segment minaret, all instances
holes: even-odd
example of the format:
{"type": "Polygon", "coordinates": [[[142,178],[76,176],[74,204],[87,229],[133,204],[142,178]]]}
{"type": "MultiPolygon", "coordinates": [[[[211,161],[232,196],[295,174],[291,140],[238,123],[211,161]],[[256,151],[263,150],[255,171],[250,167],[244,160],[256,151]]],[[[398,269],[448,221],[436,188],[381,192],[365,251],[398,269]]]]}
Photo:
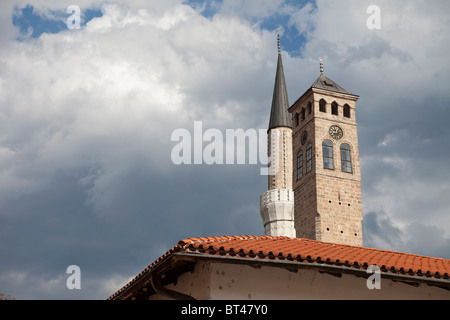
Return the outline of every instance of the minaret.
{"type": "Polygon", "coordinates": [[[289,106],[287,93],[281,56],[279,36],[278,37],[278,58],[269,125],[268,130],[268,147],[269,165],[268,190],[260,196],[260,212],[263,222],[265,231],[265,235],[295,237],[296,233],[294,227],[294,193],[292,187],[292,117],[288,110],[289,106]]]}

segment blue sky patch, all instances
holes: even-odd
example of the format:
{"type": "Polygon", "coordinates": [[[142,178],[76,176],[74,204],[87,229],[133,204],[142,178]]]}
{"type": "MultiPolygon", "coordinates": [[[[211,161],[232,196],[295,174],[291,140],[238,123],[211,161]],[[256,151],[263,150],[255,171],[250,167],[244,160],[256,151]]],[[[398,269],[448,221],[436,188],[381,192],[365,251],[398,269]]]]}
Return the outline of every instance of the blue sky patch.
{"type": "MultiPolygon", "coordinates": [[[[23,8],[17,8],[15,13],[12,18],[13,25],[19,28],[21,35],[28,35],[32,29],[30,37],[37,38],[44,33],[56,33],[67,30],[67,19],[72,15],[67,12],[67,8],[59,10],[51,10],[49,16],[41,15],[32,5],[28,5],[23,8]]],[[[102,13],[100,9],[85,9],[81,8],[81,27],[85,26],[87,22],[96,17],[101,17],[102,13]]]]}
{"type": "MultiPolygon", "coordinates": [[[[300,32],[290,21],[293,9],[297,10],[302,8],[310,2],[314,11],[317,7],[315,1],[305,0],[285,0],[281,6],[282,10],[260,18],[242,17],[250,20],[251,23],[256,23],[260,25],[262,29],[273,31],[281,28],[283,32],[281,36],[281,44],[282,50],[286,51],[292,56],[301,56],[302,49],[307,40],[305,32],[300,32]]],[[[185,3],[189,5],[202,14],[206,18],[211,19],[218,11],[219,13],[224,0],[207,1],[209,0],[186,0],[185,3]]]]}

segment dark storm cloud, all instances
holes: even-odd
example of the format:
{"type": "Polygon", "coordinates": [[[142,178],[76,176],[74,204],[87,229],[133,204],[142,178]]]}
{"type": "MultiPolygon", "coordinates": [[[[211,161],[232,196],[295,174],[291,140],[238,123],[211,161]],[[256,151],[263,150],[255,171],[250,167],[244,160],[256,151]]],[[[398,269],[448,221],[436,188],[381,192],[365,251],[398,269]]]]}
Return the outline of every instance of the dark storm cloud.
{"type": "MultiPolygon", "coordinates": [[[[247,198],[258,199],[260,189],[252,187],[261,183],[258,173],[259,168],[250,169],[245,166],[196,166],[174,167],[170,175],[162,175],[147,168],[131,168],[119,178],[120,182],[114,185],[107,206],[93,207],[86,203],[86,190],[77,182],[83,172],[59,172],[48,178],[48,184],[42,187],[40,191],[19,198],[2,207],[0,231],[5,240],[1,244],[1,252],[10,258],[2,262],[2,274],[25,274],[27,279],[16,292],[7,292],[18,298],[31,298],[35,295],[42,299],[56,299],[54,290],[64,293],[63,298],[99,298],[99,288],[94,288],[100,281],[107,281],[111,274],[138,272],[182,239],[195,236],[227,235],[248,233],[261,234],[263,228],[259,225],[258,202],[247,208],[247,198]],[[80,266],[83,276],[82,288],[83,294],[68,290],[65,286],[67,267],[73,264],[80,266]],[[36,279],[55,284],[49,287],[26,289],[36,279]],[[21,290],[29,291],[25,296],[21,290]]],[[[17,279],[4,280],[6,287],[12,286],[17,279]]]]}
{"type": "Polygon", "coordinates": [[[444,228],[437,227],[431,224],[425,224],[414,221],[410,222],[405,227],[400,228],[387,216],[382,212],[369,212],[364,215],[363,229],[365,246],[370,247],[374,247],[381,249],[390,248],[390,250],[444,258],[450,259],[450,240],[445,235],[444,228]]]}
{"type": "Polygon", "coordinates": [[[377,243],[381,242],[386,245],[394,246],[401,241],[401,229],[395,226],[391,220],[382,213],[369,212],[364,215],[363,230],[365,246],[369,247],[373,247],[377,243]],[[379,237],[382,239],[375,239],[379,237]]]}
{"type": "Polygon", "coordinates": [[[171,133],[178,128],[192,129],[194,121],[203,121],[204,129],[266,129],[268,121],[276,62],[276,35],[277,31],[309,32],[300,58],[282,51],[290,102],[294,102],[319,75],[318,57],[325,58],[325,73],[346,89],[359,95],[357,115],[362,172],[365,246],[448,257],[449,221],[448,125],[448,65],[445,11],[419,2],[402,12],[402,4],[383,2],[383,29],[374,36],[365,27],[366,3],[343,4],[318,1],[317,5],[303,9],[290,5],[290,10],[289,28],[266,30],[244,18],[270,17],[271,6],[287,9],[282,3],[240,2],[238,8],[245,6],[245,13],[233,13],[235,4],[227,1],[217,16],[208,11],[207,17],[178,2],[160,1],[157,6],[147,1],[134,1],[127,4],[103,6],[101,18],[92,20],[83,32],[45,35],[34,41],[20,43],[10,42],[1,47],[0,70],[0,176],[2,180],[0,187],[0,290],[19,298],[45,299],[60,298],[105,299],[180,240],[189,237],[249,234],[263,234],[263,227],[259,212],[259,196],[266,190],[267,178],[259,174],[261,165],[174,165],[171,160],[171,133]],[[72,264],[80,265],[82,275],[82,289],[74,292],[66,288],[66,268],[72,264]],[[421,27],[409,32],[410,21],[420,21],[421,27]]]}

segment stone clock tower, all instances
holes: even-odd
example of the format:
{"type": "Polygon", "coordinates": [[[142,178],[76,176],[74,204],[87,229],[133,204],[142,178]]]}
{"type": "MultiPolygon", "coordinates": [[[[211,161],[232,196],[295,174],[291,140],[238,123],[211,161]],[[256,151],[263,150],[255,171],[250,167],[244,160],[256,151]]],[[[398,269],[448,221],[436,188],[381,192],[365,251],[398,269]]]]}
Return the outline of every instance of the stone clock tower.
{"type": "Polygon", "coordinates": [[[320,75],[308,90],[289,108],[293,121],[292,149],[293,153],[293,186],[295,198],[294,220],[297,237],[313,239],[343,244],[362,246],[362,216],[361,183],[357,129],[355,116],[356,102],[359,96],[349,93],[323,74],[323,64],[320,60],[320,75]]]}

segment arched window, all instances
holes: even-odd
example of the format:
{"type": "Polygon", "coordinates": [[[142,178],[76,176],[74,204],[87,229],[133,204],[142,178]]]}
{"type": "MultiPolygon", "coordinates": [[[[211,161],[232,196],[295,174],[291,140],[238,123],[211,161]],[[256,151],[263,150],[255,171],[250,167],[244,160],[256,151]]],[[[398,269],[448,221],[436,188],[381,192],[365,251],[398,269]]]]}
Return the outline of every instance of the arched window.
{"type": "Polygon", "coordinates": [[[302,121],[305,120],[305,108],[302,108],[301,113],[301,119],[302,121]]]}
{"type": "Polygon", "coordinates": [[[294,117],[295,121],[295,126],[298,126],[299,124],[299,115],[297,112],[294,117]]]}
{"type": "Polygon", "coordinates": [[[319,111],[322,112],[326,112],[326,101],[323,99],[322,98],[319,102],[319,111]]]}
{"type": "Polygon", "coordinates": [[[310,142],[307,147],[306,154],[306,171],[307,173],[311,171],[312,167],[312,145],[310,142]]]}
{"type": "Polygon", "coordinates": [[[333,170],[334,169],[333,150],[333,145],[331,141],[327,140],[325,140],[322,145],[323,147],[323,158],[324,168],[333,170]]]}
{"type": "Polygon", "coordinates": [[[297,180],[298,180],[302,177],[303,173],[303,152],[304,151],[300,150],[297,155],[297,180]]]}
{"type": "Polygon", "coordinates": [[[312,106],[311,102],[308,102],[307,108],[308,114],[309,116],[312,112],[312,106]]]}
{"type": "Polygon", "coordinates": [[[349,118],[350,118],[350,106],[347,104],[345,104],[343,109],[343,113],[344,117],[349,118]]]}
{"type": "Polygon", "coordinates": [[[331,105],[331,111],[332,115],[338,115],[338,105],[334,100],[333,103],[331,105]]]}
{"type": "Polygon", "coordinates": [[[345,144],[342,144],[340,148],[341,158],[341,168],[343,172],[352,173],[352,169],[351,152],[350,147],[349,145],[344,143],[345,144]]]}

